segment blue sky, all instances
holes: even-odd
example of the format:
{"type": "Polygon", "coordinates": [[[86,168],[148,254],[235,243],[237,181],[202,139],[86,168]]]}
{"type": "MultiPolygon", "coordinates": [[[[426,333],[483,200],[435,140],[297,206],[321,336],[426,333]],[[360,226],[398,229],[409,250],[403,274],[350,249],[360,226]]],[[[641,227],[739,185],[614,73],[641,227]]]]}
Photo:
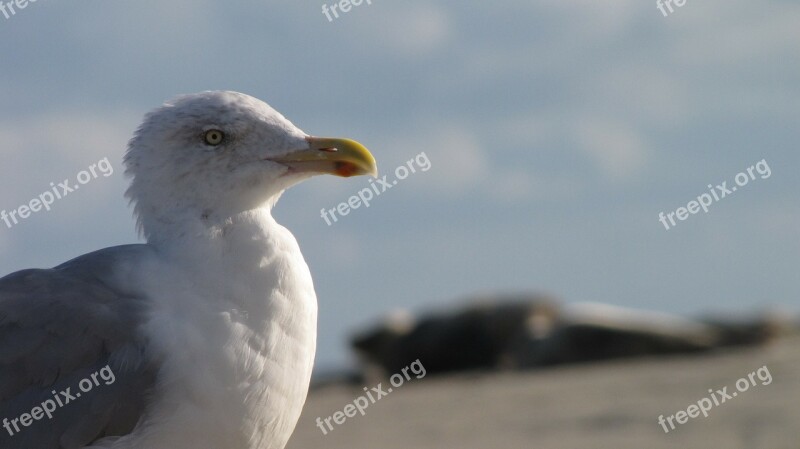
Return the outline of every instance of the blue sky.
{"type": "Polygon", "coordinates": [[[314,275],[320,303],[320,366],[341,365],[346,358],[345,337],[394,309],[433,310],[484,292],[547,291],[569,302],[598,301],[624,306],[691,314],[713,311],[746,311],[780,303],[797,310],[800,287],[796,274],[800,259],[800,155],[800,4],[788,1],[691,1],[665,18],[651,1],[476,1],[372,0],[329,22],[321,12],[322,2],[210,1],[64,2],[39,0],[7,19],[0,14],[0,155],[0,209],[13,209],[107,156],[115,170],[9,229],[0,222],[0,274],[30,267],[48,267],[97,248],[139,241],[123,192],[127,184],[121,161],[128,139],[144,113],[176,94],[212,89],[238,90],[266,100],[309,134],[356,137],[372,150],[385,174],[424,150],[432,169],[418,173],[330,227],[320,218],[320,208],[331,208],[368,185],[368,179],[317,178],[286,192],[274,214],[296,234],[314,275]],[[666,232],[657,213],[673,211],[724,180],[733,185],[734,176],[765,158],[773,175],[755,181],[666,232]]]}

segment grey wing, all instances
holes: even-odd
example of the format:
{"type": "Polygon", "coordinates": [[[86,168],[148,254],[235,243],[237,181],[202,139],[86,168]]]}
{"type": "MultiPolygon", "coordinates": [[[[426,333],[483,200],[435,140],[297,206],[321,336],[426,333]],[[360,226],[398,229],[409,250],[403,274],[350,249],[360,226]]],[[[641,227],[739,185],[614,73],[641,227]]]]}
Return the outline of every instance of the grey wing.
{"type": "Polygon", "coordinates": [[[115,288],[113,271],[122,257],[139,255],[148,248],[144,244],[112,248],[87,255],[50,270],[25,270],[0,279],[0,420],[0,449],[78,449],[106,436],[124,435],[132,431],[142,414],[155,381],[156,365],[146,358],[146,341],[139,328],[147,312],[147,300],[124,288],[115,288]]]}

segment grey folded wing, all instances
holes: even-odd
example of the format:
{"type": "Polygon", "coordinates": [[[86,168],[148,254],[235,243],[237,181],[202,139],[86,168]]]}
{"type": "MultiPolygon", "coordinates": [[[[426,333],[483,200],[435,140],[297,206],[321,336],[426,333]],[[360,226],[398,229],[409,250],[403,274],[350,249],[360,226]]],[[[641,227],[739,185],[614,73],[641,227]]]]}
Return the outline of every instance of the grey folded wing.
{"type": "Polygon", "coordinates": [[[0,279],[0,421],[0,449],[78,449],[107,436],[124,435],[132,431],[144,412],[155,382],[156,363],[146,357],[147,341],[139,328],[146,316],[148,301],[136,293],[115,286],[113,271],[126,256],[139,256],[148,248],[144,245],[132,245],[104,250],[84,256],[53,269],[20,271],[0,279]]]}

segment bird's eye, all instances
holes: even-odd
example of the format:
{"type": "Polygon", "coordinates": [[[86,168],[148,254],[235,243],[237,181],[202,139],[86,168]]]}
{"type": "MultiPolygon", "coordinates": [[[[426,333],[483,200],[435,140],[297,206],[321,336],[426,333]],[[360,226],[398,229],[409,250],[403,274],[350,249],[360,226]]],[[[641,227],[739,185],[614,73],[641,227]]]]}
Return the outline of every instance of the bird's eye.
{"type": "Polygon", "coordinates": [[[224,133],[220,130],[216,129],[212,129],[205,132],[204,136],[204,140],[206,144],[216,146],[222,143],[225,137],[224,133]]]}

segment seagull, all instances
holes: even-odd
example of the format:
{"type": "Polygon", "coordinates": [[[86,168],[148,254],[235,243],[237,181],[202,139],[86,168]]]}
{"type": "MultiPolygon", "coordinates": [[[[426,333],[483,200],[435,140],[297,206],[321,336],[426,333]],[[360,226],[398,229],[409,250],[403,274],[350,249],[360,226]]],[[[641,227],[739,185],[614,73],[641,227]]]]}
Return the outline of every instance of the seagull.
{"type": "Polygon", "coordinates": [[[307,395],[316,346],[317,301],[310,271],[291,232],[276,222],[270,212],[285,189],[317,174],[377,176],[376,160],[364,146],[350,139],[312,137],[306,134],[263,101],[238,92],[210,91],[177,97],[146,115],[128,146],[124,162],[132,181],[127,193],[146,243],[107,248],[79,257],[54,268],[18,271],[0,280],[0,449],[283,449],[295,428],[307,395]]]}

